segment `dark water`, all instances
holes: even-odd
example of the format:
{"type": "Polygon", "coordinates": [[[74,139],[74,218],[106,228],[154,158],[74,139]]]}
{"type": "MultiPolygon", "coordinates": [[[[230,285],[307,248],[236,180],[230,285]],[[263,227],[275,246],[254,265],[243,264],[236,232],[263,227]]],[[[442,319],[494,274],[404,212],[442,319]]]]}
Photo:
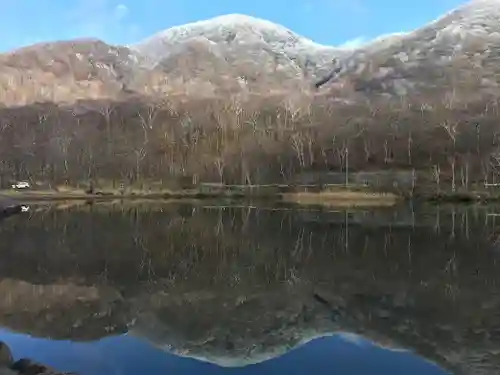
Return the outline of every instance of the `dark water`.
{"type": "Polygon", "coordinates": [[[499,257],[500,219],[496,220],[496,207],[400,207],[396,209],[336,211],[254,207],[232,207],[159,203],[103,204],[88,206],[34,206],[29,214],[4,220],[0,225],[0,326],[0,339],[12,346],[15,358],[29,357],[62,370],[90,374],[282,374],[469,374],[497,373],[500,368],[500,328],[499,257]]]}

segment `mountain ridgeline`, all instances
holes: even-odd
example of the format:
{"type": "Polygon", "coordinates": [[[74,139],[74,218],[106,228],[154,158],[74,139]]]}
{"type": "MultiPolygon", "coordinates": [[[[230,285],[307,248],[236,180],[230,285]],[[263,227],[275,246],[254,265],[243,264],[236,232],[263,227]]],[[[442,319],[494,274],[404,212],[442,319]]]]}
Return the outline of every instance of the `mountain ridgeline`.
{"type": "Polygon", "coordinates": [[[279,25],[242,15],[229,15],[172,28],[130,46],[112,46],[98,40],[80,40],[38,44],[0,55],[0,183],[5,184],[14,179],[77,184],[99,179],[145,184],[154,181],[169,185],[187,178],[197,181],[249,184],[291,182],[300,174],[383,169],[416,171],[419,184],[436,189],[467,189],[495,177],[498,163],[498,108],[500,93],[498,85],[500,45],[500,4],[497,0],[481,0],[472,2],[413,32],[382,37],[355,49],[339,48],[319,45],[279,25]]]}

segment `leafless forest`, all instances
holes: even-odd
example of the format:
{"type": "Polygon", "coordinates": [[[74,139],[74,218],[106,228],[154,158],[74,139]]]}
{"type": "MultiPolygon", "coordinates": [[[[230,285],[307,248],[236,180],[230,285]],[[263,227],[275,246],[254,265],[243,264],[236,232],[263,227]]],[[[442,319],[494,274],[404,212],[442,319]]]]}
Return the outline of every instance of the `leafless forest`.
{"type": "Polygon", "coordinates": [[[256,98],[245,102],[217,99],[176,102],[166,100],[153,102],[139,99],[121,102],[103,101],[85,101],[66,107],[43,103],[22,107],[0,108],[0,175],[3,186],[13,180],[26,179],[45,183],[77,185],[102,180],[133,185],[157,183],[167,187],[178,186],[179,181],[243,184],[289,183],[303,172],[405,170],[413,170],[425,177],[419,181],[437,189],[467,189],[475,184],[494,181],[500,154],[498,135],[499,102],[495,101],[460,105],[442,101],[381,100],[356,104],[340,104],[323,99],[291,100],[256,98]]]}

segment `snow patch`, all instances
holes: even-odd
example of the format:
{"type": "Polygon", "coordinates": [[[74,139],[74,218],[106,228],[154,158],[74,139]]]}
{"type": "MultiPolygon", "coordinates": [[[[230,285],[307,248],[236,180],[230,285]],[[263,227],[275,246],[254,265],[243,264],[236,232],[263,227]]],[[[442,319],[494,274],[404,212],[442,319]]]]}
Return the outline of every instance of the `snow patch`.
{"type": "Polygon", "coordinates": [[[175,46],[180,46],[194,39],[204,38],[210,44],[219,46],[229,53],[243,47],[248,51],[264,51],[269,54],[283,55],[290,65],[299,57],[308,57],[317,65],[324,64],[331,60],[333,56],[347,53],[349,49],[322,45],[295,33],[283,26],[266,20],[240,14],[230,14],[206,20],[173,27],[158,33],[140,42],[128,47],[147,56],[153,60],[159,61],[169,56],[169,50],[175,46]]]}

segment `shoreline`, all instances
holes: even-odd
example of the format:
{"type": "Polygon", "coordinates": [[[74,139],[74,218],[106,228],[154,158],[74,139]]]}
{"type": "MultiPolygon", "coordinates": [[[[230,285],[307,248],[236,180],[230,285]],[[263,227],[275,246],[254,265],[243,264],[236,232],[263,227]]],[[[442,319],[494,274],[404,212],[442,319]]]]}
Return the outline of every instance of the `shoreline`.
{"type": "Polygon", "coordinates": [[[209,200],[258,201],[291,204],[302,206],[349,207],[386,207],[394,205],[403,198],[391,193],[378,193],[364,190],[360,191],[349,189],[341,189],[314,191],[294,191],[289,188],[284,193],[282,187],[268,189],[259,187],[254,187],[234,189],[222,187],[216,190],[209,191],[195,190],[184,190],[164,192],[127,192],[123,193],[109,192],[99,192],[95,194],[89,194],[79,191],[68,191],[62,192],[43,190],[20,191],[6,190],[0,190],[0,196],[21,203],[75,201],[100,202],[121,200],[125,201],[142,200],[180,200],[204,201],[209,200]]]}
{"type": "Polygon", "coordinates": [[[13,190],[0,190],[0,198],[4,198],[21,203],[42,202],[75,201],[148,200],[208,200],[271,201],[277,203],[295,204],[301,206],[372,207],[389,207],[407,201],[424,202],[434,204],[447,203],[468,204],[500,202],[500,192],[496,194],[484,191],[400,194],[389,192],[377,192],[372,190],[355,188],[314,189],[295,190],[291,187],[277,187],[271,188],[255,186],[256,187],[240,187],[236,189],[229,187],[221,187],[210,191],[199,189],[154,192],[136,191],[120,193],[107,191],[90,194],[77,190],[58,191],[44,190],[17,191],[13,190]]]}

